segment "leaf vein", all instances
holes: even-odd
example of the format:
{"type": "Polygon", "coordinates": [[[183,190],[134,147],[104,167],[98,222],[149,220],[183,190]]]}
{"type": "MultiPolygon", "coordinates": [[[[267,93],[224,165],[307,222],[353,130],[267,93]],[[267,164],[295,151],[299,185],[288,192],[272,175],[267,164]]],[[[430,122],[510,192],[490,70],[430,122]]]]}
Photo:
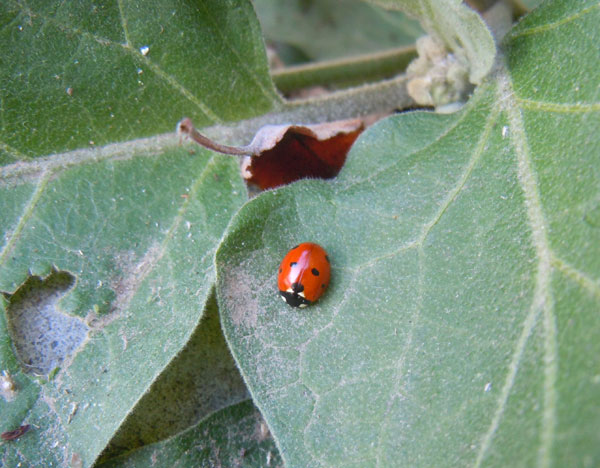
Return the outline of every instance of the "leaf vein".
{"type": "MultiPolygon", "coordinates": [[[[137,292],[140,285],[162,259],[167,252],[167,248],[177,229],[181,224],[189,205],[191,204],[207,176],[209,169],[215,164],[216,156],[212,156],[190,189],[188,198],[186,198],[179,209],[177,214],[173,220],[162,241],[156,250],[145,264],[143,270],[138,273],[128,289],[128,295],[120,300],[115,306],[115,310],[122,310],[126,308],[133,297],[137,292]]],[[[116,317],[119,314],[111,314],[116,317]]]]}
{"type": "Polygon", "coordinates": [[[460,125],[469,113],[465,112],[455,121],[446,129],[435,138],[422,147],[412,152],[405,154],[403,159],[398,159],[392,163],[374,172],[365,178],[356,180],[339,190],[338,193],[343,193],[360,184],[371,182],[379,176],[393,169],[400,164],[405,161],[405,159],[427,150],[437,143],[460,125]]]}
{"type": "Polygon", "coordinates": [[[518,177],[525,196],[525,202],[528,220],[532,231],[532,239],[538,260],[538,270],[536,276],[536,284],[532,306],[543,313],[544,339],[544,381],[543,386],[544,396],[542,416],[541,438],[539,450],[538,465],[544,467],[551,466],[551,451],[554,440],[556,421],[556,384],[558,369],[558,358],[556,320],[554,313],[554,301],[551,289],[552,254],[547,237],[548,225],[543,212],[538,183],[531,158],[531,153],[527,139],[522,114],[516,102],[510,102],[514,97],[514,91],[509,77],[506,75],[500,79],[502,94],[508,98],[505,104],[511,131],[511,137],[517,157],[518,177]]]}
{"type": "Polygon", "coordinates": [[[184,86],[175,78],[166,72],[159,66],[133,49],[125,47],[134,54],[139,55],[144,60],[146,64],[155,74],[166,82],[195,105],[214,123],[222,124],[223,120],[195,95],[184,86]]]}
{"type": "Polygon", "coordinates": [[[121,21],[126,41],[126,43],[117,43],[109,39],[101,37],[78,28],[56,21],[54,18],[43,16],[38,13],[29,12],[30,16],[42,18],[45,23],[51,24],[64,32],[69,32],[84,38],[89,38],[102,45],[109,46],[117,46],[127,53],[131,55],[137,60],[143,60],[146,65],[160,78],[200,109],[201,112],[214,123],[223,123],[222,119],[215,113],[200,99],[179,82],[178,80],[166,72],[159,66],[153,62],[132,46],[130,39],[126,19],[123,9],[122,0],[119,0],[118,4],[121,21]]]}
{"type": "Polygon", "coordinates": [[[483,438],[474,466],[480,467],[505,411],[509,395],[513,387],[525,347],[540,314],[542,314],[544,334],[544,373],[543,390],[544,396],[541,426],[540,445],[538,455],[538,466],[549,467],[551,463],[551,451],[554,440],[556,421],[556,383],[558,368],[557,333],[554,312],[554,302],[551,289],[552,253],[546,236],[547,224],[543,213],[537,180],[535,175],[521,111],[518,107],[510,78],[505,71],[499,78],[498,101],[503,103],[503,108],[507,114],[511,130],[511,140],[515,150],[518,177],[525,199],[525,206],[528,220],[531,230],[532,242],[536,252],[537,260],[536,282],[530,309],[524,321],[521,334],[516,344],[503,387],[498,399],[497,407],[487,432],[483,438]]]}
{"type": "MultiPolygon", "coordinates": [[[[487,141],[499,114],[499,110],[495,110],[490,113],[483,130],[482,134],[472,155],[454,188],[448,192],[440,207],[432,219],[423,225],[423,229],[421,234],[417,239],[409,241],[395,250],[371,259],[357,268],[359,268],[371,266],[384,259],[390,258],[398,254],[409,250],[413,248],[421,248],[423,245],[427,236],[431,230],[440,220],[443,215],[462,190],[471,174],[475,166],[482,156],[487,141]]],[[[455,128],[458,122],[450,127],[455,128]]],[[[449,133],[450,129],[443,133],[445,134],[449,133]]],[[[463,120],[464,116],[458,120],[463,120]]]]}
{"type": "Polygon", "coordinates": [[[600,111],[600,103],[558,103],[539,101],[515,97],[516,101],[520,106],[530,110],[537,110],[556,113],[584,113],[600,111]]]}
{"type": "Polygon", "coordinates": [[[26,162],[19,162],[0,167],[0,182],[13,178],[36,177],[41,173],[48,171],[60,169],[66,169],[70,167],[93,162],[98,162],[106,160],[120,160],[127,159],[133,156],[138,157],[153,157],[168,149],[177,147],[177,139],[173,133],[169,133],[155,137],[146,138],[110,144],[103,147],[79,149],[45,157],[33,158],[26,162]]]}
{"type": "Polygon", "coordinates": [[[584,16],[594,10],[600,7],[600,4],[596,4],[589,7],[583,9],[576,13],[561,19],[552,23],[549,23],[538,26],[525,29],[514,34],[511,34],[510,37],[512,39],[524,36],[532,35],[548,31],[569,23],[578,19],[584,16]]]}
{"type": "Polygon", "coordinates": [[[423,226],[423,230],[421,236],[416,241],[419,246],[423,246],[428,235],[433,228],[440,220],[449,207],[456,199],[464,187],[472,173],[476,165],[479,161],[484,151],[486,143],[499,114],[499,110],[493,110],[489,115],[481,136],[470,159],[467,164],[457,183],[453,189],[449,191],[442,203],[438,211],[432,220],[423,226]]]}
{"type": "Polygon", "coordinates": [[[34,210],[43,194],[54,171],[48,170],[40,178],[32,195],[25,207],[14,230],[10,235],[6,243],[0,252],[0,266],[3,265],[26,225],[33,215],[34,210]]]}
{"type": "Polygon", "coordinates": [[[566,276],[573,280],[586,290],[598,300],[600,300],[600,284],[596,281],[588,276],[587,274],[580,271],[563,260],[554,256],[552,259],[552,265],[566,276]]]}
{"type": "Polygon", "coordinates": [[[132,44],[129,36],[128,25],[126,17],[124,13],[124,11],[123,0],[118,0],[118,2],[119,14],[123,31],[125,39],[125,43],[128,47],[132,47],[132,44]]]}

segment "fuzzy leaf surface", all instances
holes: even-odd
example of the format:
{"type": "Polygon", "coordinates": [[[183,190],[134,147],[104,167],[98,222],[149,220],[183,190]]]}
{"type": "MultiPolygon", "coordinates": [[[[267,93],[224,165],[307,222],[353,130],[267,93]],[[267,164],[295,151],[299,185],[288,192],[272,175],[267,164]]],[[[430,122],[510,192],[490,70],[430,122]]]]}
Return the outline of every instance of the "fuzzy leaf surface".
{"type": "Polygon", "coordinates": [[[173,131],[176,122],[186,115],[200,126],[247,118],[269,110],[278,99],[270,81],[260,28],[250,3],[236,0],[187,2],[173,0],[150,3],[140,1],[104,2],[100,5],[90,1],[49,2],[45,1],[21,2],[8,0],[0,4],[0,42],[3,52],[0,57],[0,163],[93,145],[101,145],[173,131]]]}
{"type": "Polygon", "coordinates": [[[18,225],[6,233],[0,272],[0,291],[15,293],[3,300],[1,366],[18,379],[18,396],[13,402],[0,401],[3,430],[26,421],[36,428],[19,440],[19,445],[3,445],[3,458],[8,466],[19,463],[49,465],[74,452],[80,455],[87,467],[98,456],[138,400],[187,342],[199,322],[214,280],[213,253],[231,216],[246,199],[237,161],[205,152],[191,156],[186,148],[174,147],[157,153],[76,164],[69,168],[56,168],[40,176],[22,210],[18,225]],[[31,372],[48,376],[49,380],[35,378],[31,372]]]}
{"type": "Polygon", "coordinates": [[[304,181],[261,195],[244,206],[232,222],[218,253],[217,290],[225,333],[255,402],[268,422],[288,467],[431,466],[593,466],[600,463],[600,395],[598,330],[600,326],[600,140],[598,2],[546,2],[518,24],[506,38],[496,72],[477,91],[463,111],[449,116],[415,111],[391,117],[368,129],[356,142],[341,173],[332,181],[304,181]],[[305,241],[319,242],[330,254],[333,276],[327,293],[308,309],[292,309],[278,298],[276,277],[279,263],[290,247],[305,241]]]}
{"type": "Polygon", "coordinates": [[[109,446],[102,454],[102,459],[109,459],[121,453],[171,437],[197,424],[211,414],[248,398],[247,389],[231,356],[221,330],[215,294],[211,292],[201,321],[184,347],[155,381],[129,414],[117,433],[112,439],[109,446]]]}
{"type": "Polygon", "coordinates": [[[186,2],[160,2],[152,6],[138,2],[3,2],[0,7],[0,167],[0,293],[0,371],[15,395],[0,394],[1,432],[29,423],[32,429],[13,443],[0,446],[1,466],[54,466],[68,463],[73,457],[90,467],[126,421],[130,433],[114,440],[122,450],[179,431],[213,411],[245,397],[245,389],[231,359],[207,359],[206,365],[194,366],[188,356],[186,367],[173,369],[172,362],[192,340],[196,357],[227,352],[224,342],[214,343],[219,328],[200,321],[215,284],[214,252],[232,215],[248,199],[236,160],[183,146],[174,135],[143,137],[173,130],[184,112],[202,125],[255,116],[279,104],[270,80],[259,25],[249,1],[220,1],[186,2]],[[185,398],[199,403],[184,419],[166,409],[152,435],[147,428],[158,418],[146,409],[167,408],[147,401],[163,399],[166,387],[195,381],[185,398]],[[163,373],[174,378],[166,384],[159,379],[163,373]]]}
{"type": "Polygon", "coordinates": [[[206,468],[219,467],[233,467],[260,468],[265,467],[282,468],[283,464],[265,422],[251,401],[247,400],[220,410],[192,428],[164,441],[149,445],[116,459],[100,465],[101,468],[145,468],[149,466],[172,466],[206,468]]]}

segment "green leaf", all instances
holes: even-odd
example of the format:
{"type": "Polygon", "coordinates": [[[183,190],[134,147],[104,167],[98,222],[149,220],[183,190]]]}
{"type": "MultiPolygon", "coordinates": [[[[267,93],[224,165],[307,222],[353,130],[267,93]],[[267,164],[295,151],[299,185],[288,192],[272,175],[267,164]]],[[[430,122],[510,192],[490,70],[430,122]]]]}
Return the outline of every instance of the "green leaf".
{"type": "Polygon", "coordinates": [[[369,0],[386,8],[401,10],[418,19],[426,32],[440,39],[468,68],[470,81],[479,85],[492,68],[496,51],[493,37],[479,14],[463,4],[461,0],[369,0]]]}
{"type": "Polygon", "coordinates": [[[416,22],[399,12],[390,12],[360,0],[298,0],[282,2],[274,0],[256,0],[254,4],[267,40],[290,45],[298,49],[311,60],[323,60],[377,52],[387,48],[395,48],[414,44],[416,39],[424,33],[416,22]]]}
{"type": "Polygon", "coordinates": [[[600,185],[600,108],[598,102],[598,2],[546,2],[518,24],[505,40],[495,71],[460,113],[451,115],[417,112],[392,116],[369,129],[357,140],[339,177],[332,181],[304,181],[263,194],[245,205],[235,217],[217,253],[217,290],[225,334],[253,397],[273,432],[286,466],[597,466],[600,462],[600,357],[597,331],[600,326],[600,185]],[[332,265],[331,288],[309,309],[292,309],[279,299],[276,288],[276,269],[287,250],[301,241],[318,242],[328,250],[332,265]]]}
{"type": "Polygon", "coordinates": [[[248,199],[236,160],[183,146],[173,134],[95,148],[99,145],[174,130],[177,121],[185,114],[202,125],[252,117],[280,105],[270,80],[259,26],[250,2],[240,0],[185,3],[173,1],[156,3],[122,2],[95,5],[91,2],[3,2],[0,8],[0,109],[0,186],[1,231],[0,262],[0,377],[11,392],[0,393],[1,432],[30,423],[30,431],[14,442],[2,444],[1,465],[53,466],[78,460],[90,467],[115,436],[108,455],[179,432],[215,410],[243,398],[247,393],[220,336],[210,299],[215,276],[214,252],[232,215],[248,199]],[[174,410],[175,401],[164,402],[164,392],[180,384],[172,393],[187,399],[174,410]],[[207,358],[203,366],[191,361],[190,356],[207,358]],[[159,425],[152,411],[162,411],[159,425]],[[66,153],[60,151],[89,146],[93,147],[66,153]],[[208,318],[200,322],[208,303],[208,318]]]}
{"type": "Polygon", "coordinates": [[[103,468],[130,468],[154,466],[225,467],[283,467],[281,460],[265,423],[257,409],[248,400],[215,413],[194,427],[165,441],[146,446],[141,449],[99,466],[103,468]]]}
{"type": "Polygon", "coordinates": [[[250,2],[233,0],[196,2],[160,1],[152,3],[136,1],[95,4],[90,1],[48,2],[44,0],[24,3],[8,0],[0,4],[0,42],[3,52],[0,58],[0,163],[61,151],[148,136],[173,131],[176,122],[186,115],[200,126],[251,117],[271,109],[278,98],[269,78],[265,52],[258,24],[250,2]]]}
{"type": "Polygon", "coordinates": [[[536,8],[541,2],[542,4],[542,0],[520,0],[520,1],[526,8],[531,9],[529,10],[536,8]]]}
{"type": "Polygon", "coordinates": [[[109,447],[103,454],[102,458],[107,459],[117,454],[170,437],[196,424],[210,414],[225,407],[239,402],[248,398],[248,392],[228,349],[220,327],[215,294],[211,294],[201,321],[186,345],[177,356],[173,359],[148,391],[140,400],[112,439],[109,447]]]}
{"type": "MultiPolygon", "coordinates": [[[[29,381],[13,403],[0,400],[3,430],[20,425],[24,417],[35,428],[15,445],[5,447],[5,460],[27,463],[37,459],[48,465],[68,453],[77,453],[88,467],[110,440],[132,408],[190,338],[199,321],[214,280],[213,252],[232,214],[246,199],[237,161],[205,152],[191,156],[185,148],[168,146],[160,151],[139,152],[122,160],[119,153],[100,161],[78,161],[71,167],[42,168],[36,187],[24,182],[32,190],[16,226],[5,226],[7,241],[1,253],[0,290],[10,293],[27,280],[4,304],[10,336],[23,369],[50,376],[48,381],[29,381]],[[60,444],[52,447],[46,442],[59,440],[60,444]],[[62,366],[54,378],[54,366],[62,366]]],[[[27,382],[15,361],[14,349],[2,347],[1,367],[27,382]]],[[[3,180],[18,187],[24,174],[3,180]]]]}

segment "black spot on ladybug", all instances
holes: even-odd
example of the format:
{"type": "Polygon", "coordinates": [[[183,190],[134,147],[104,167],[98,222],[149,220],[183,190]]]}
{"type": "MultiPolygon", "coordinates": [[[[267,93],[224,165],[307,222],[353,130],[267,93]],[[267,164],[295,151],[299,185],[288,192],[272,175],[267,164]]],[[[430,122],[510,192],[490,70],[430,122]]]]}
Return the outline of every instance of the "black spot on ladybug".
{"type": "Polygon", "coordinates": [[[292,291],[296,292],[294,293],[299,293],[303,291],[304,291],[304,287],[302,284],[295,282],[291,284],[292,291]]]}
{"type": "Polygon", "coordinates": [[[319,272],[316,268],[312,268],[311,271],[314,276],[319,276],[319,272]]]}
{"type": "Polygon", "coordinates": [[[328,263],[330,263],[330,261],[328,255],[325,255],[325,258],[328,263]]]}
{"type": "Polygon", "coordinates": [[[281,269],[283,268],[279,268],[279,273],[282,273],[283,270],[281,269]]]}
{"type": "Polygon", "coordinates": [[[298,262],[291,262],[290,265],[290,267],[294,267],[297,263],[298,262]]]}
{"type": "Polygon", "coordinates": [[[322,284],[321,287],[323,289],[325,289],[326,285],[324,284],[322,284]]]}
{"type": "Polygon", "coordinates": [[[293,250],[299,247],[301,245],[299,244],[295,246],[290,250],[293,250]]]}

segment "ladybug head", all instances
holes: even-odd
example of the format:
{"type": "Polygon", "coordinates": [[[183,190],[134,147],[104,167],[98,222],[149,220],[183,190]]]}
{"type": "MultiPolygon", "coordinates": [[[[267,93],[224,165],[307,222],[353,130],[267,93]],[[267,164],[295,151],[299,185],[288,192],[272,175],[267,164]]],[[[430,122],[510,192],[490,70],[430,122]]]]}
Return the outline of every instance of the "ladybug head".
{"type": "Polygon", "coordinates": [[[304,286],[299,283],[292,283],[291,288],[286,291],[279,291],[284,301],[289,305],[293,307],[307,307],[311,302],[304,297],[304,286]]]}

